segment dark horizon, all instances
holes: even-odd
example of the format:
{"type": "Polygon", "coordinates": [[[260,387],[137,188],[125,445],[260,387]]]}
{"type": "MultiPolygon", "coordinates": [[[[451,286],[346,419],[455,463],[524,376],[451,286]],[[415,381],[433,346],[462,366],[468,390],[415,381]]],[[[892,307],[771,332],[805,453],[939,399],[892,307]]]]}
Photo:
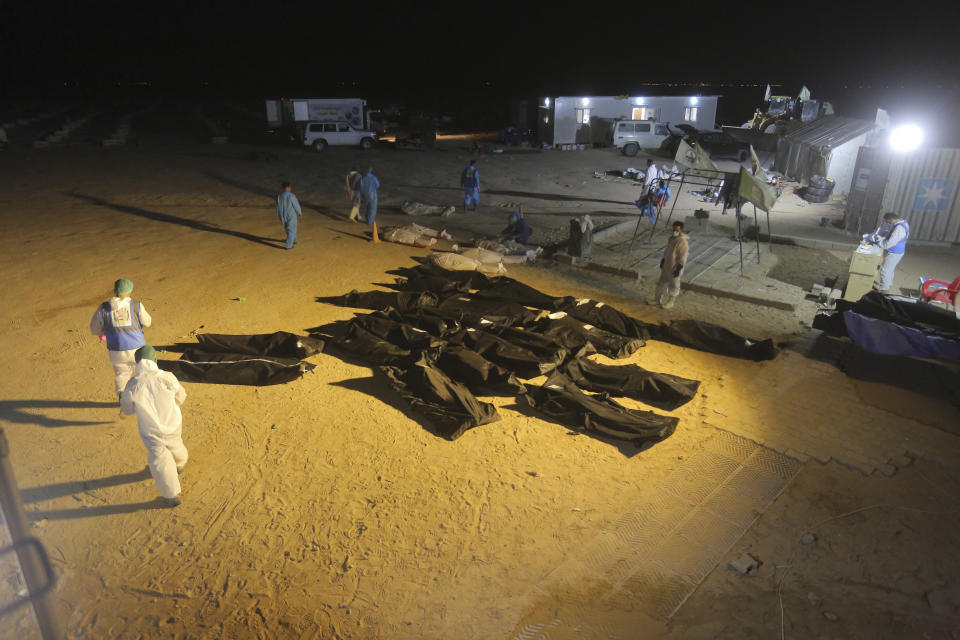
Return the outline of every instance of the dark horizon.
{"type": "Polygon", "coordinates": [[[550,12],[527,5],[488,3],[471,7],[466,23],[458,12],[423,4],[386,9],[291,3],[278,9],[271,2],[234,2],[228,10],[199,3],[32,3],[19,0],[0,3],[0,97],[21,97],[67,85],[98,88],[141,82],[172,89],[205,86],[236,88],[263,95],[334,89],[344,83],[393,94],[473,90],[491,86],[507,92],[593,94],[627,91],[643,82],[777,82],[835,87],[852,84],[921,86],[956,85],[960,80],[960,6],[932,3],[930,12],[914,2],[905,15],[865,11],[858,5],[789,11],[768,6],[760,19],[730,15],[673,15],[662,9],[649,10],[637,24],[623,23],[636,8],[574,12],[561,6],[550,12]]]}
{"type": "Polygon", "coordinates": [[[805,84],[815,97],[833,101],[841,113],[871,118],[879,106],[898,118],[927,120],[940,137],[960,141],[952,113],[960,99],[960,4],[914,3],[903,13],[864,12],[859,4],[837,4],[822,9],[765,7],[758,17],[690,11],[688,15],[659,8],[569,9],[498,3],[471,5],[466,20],[448,5],[380,8],[288,3],[281,7],[253,0],[215,7],[195,3],[133,4],[109,0],[95,4],[0,1],[0,101],[62,99],[93,101],[117,99],[258,100],[283,97],[361,97],[378,106],[397,101],[425,111],[482,111],[480,106],[556,95],[633,95],[656,88],[658,95],[693,92],[722,95],[721,108],[732,122],[748,119],[769,82],[777,93],[795,96],[805,84]]]}

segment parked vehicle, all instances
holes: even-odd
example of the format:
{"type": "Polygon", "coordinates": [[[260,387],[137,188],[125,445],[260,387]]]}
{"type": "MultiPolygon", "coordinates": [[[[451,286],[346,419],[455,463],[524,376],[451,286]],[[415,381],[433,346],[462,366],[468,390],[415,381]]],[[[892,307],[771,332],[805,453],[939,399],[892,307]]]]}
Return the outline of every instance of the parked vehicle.
{"type": "Polygon", "coordinates": [[[685,139],[690,143],[696,143],[706,150],[712,159],[731,159],[741,163],[749,159],[749,144],[733,137],[726,132],[706,131],[700,131],[690,125],[680,124],[673,127],[681,132],[680,134],[674,133],[668,142],[664,144],[663,150],[675,154],[680,140],[685,139]]]}
{"type": "Polygon", "coordinates": [[[296,99],[282,98],[278,100],[266,100],[266,113],[268,126],[273,129],[290,128],[309,122],[345,122],[357,128],[371,128],[366,100],[357,98],[324,98],[296,99]]]}
{"type": "Polygon", "coordinates": [[[695,139],[699,145],[709,153],[712,159],[732,159],[738,162],[745,162],[749,157],[749,146],[727,134],[722,132],[708,132],[706,133],[700,133],[695,139]]]}
{"type": "Polygon", "coordinates": [[[310,147],[319,152],[323,151],[329,146],[357,146],[365,150],[372,148],[376,142],[377,134],[373,131],[355,128],[348,123],[342,122],[309,122],[305,124],[302,136],[303,145],[310,147]]]}
{"type": "Polygon", "coordinates": [[[648,149],[659,149],[663,143],[671,137],[667,124],[653,121],[622,120],[617,122],[613,131],[613,144],[626,155],[631,157],[636,155],[641,148],[648,149]]]}

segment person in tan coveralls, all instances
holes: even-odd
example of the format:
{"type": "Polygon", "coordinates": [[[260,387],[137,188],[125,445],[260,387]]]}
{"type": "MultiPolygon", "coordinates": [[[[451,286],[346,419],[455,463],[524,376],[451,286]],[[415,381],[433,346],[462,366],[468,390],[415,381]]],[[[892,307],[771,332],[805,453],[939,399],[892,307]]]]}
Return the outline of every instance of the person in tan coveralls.
{"type": "Polygon", "coordinates": [[[689,249],[687,237],[683,232],[684,226],[682,222],[673,222],[672,231],[664,251],[664,256],[660,263],[661,273],[657,286],[655,299],[649,304],[659,304],[664,308],[672,308],[680,291],[680,280],[683,270],[688,258],[689,249]]]}

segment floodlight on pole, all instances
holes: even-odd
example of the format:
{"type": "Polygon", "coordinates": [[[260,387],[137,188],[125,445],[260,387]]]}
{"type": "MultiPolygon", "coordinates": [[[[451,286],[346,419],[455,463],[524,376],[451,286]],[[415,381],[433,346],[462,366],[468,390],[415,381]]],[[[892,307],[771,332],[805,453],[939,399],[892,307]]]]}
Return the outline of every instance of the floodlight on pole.
{"type": "Polygon", "coordinates": [[[918,148],[923,140],[923,132],[917,125],[911,124],[907,124],[894,128],[891,133],[889,139],[890,145],[895,151],[902,152],[909,152],[918,148]]]}

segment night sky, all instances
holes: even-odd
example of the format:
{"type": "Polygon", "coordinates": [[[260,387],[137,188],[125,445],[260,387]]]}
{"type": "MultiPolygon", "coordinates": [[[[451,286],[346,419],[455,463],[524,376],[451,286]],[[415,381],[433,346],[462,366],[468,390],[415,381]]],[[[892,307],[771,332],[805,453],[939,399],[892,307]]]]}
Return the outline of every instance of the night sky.
{"type": "MultiPolygon", "coordinates": [[[[842,6],[825,3],[716,3],[705,9],[679,3],[448,2],[441,6],[412,2],[378,3],[317,1],[306,4],[270,2],[13,2],[0,0],[0,98],[30,98],[69,90],[89,98],[141,82],[156,94],[187,95],[216,92],[237,98],[355,96],[377,101],[417,99],[423,103],[474,99],[478,95],[533,98],[543,95],[635,94],[648,82],[719,83],[782,83],[783,92],[795,95],[802,83],[812,87],[816,98],[845,86],[886,86],[913,101],[960,102],[960,2],[911,3],[888,9],[879,3],[842,6]],[[740,18],[739,13],[756,14],[760,19],[740,18]]],[[[703,94],[726,92],[706,87],[703,94]]]]}
{"type": "Polygon", "coordinates": [[[425,3],[397,2],[379,9],[377,3],[317,2],[302,5],[273,2],[34,2],[0,2],[0,47],[3,89],[6,94],[72,82],[90,85],[145,81],[164,87],[185,87],[204,82],[240,93],[261,94],[334,87],[340,82],[359,83],[368,90],[435,92],[442,89],[471,89],[488,82],[512,92],[559,93],[629,91],[633,84],[651,81],[773,81],[840,84],[863,81],[892,84],[957,83],[960,70],[960,3],[903,4],[886,13],[879,4],[842,8],[823,3],[785,3],[797,9],[762,9],[763,21],[738,19],[733,5],[721,3],[708,10],[674,11],[662,7],[673,3],[578,3],[579,10],[552,2],[523,3],[451,2],[439,7],[425,3]]]}

